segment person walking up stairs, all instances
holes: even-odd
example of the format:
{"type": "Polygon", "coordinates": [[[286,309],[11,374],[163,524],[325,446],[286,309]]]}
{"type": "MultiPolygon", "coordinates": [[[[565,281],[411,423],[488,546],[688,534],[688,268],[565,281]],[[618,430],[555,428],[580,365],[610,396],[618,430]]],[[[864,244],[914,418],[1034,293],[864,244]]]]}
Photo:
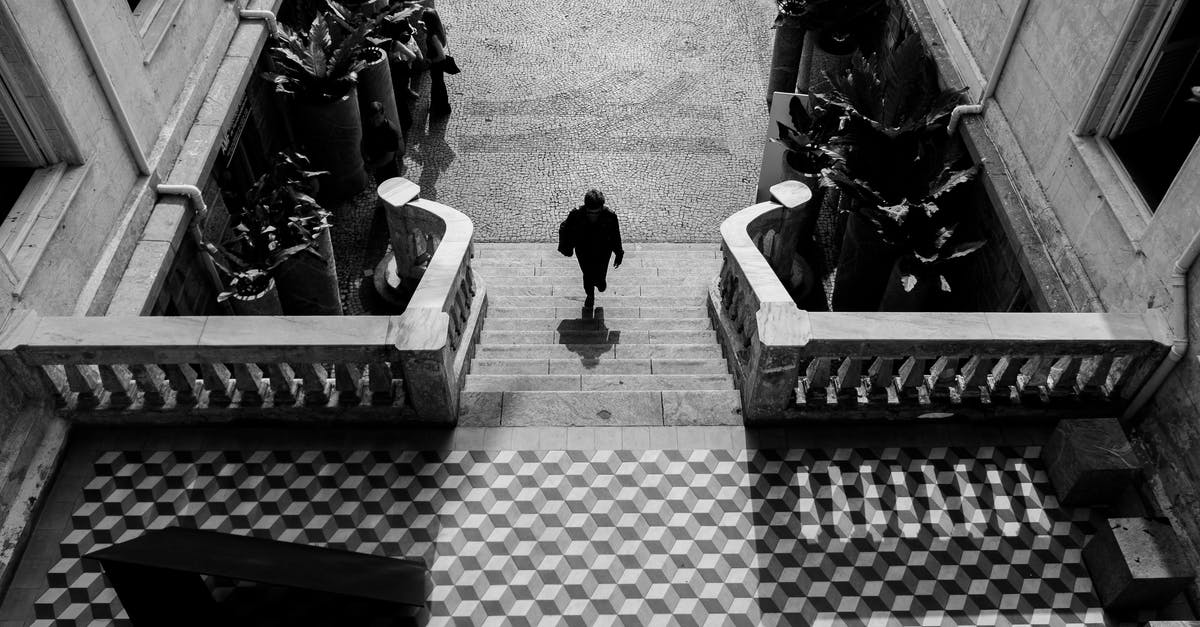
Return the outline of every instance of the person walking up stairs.
{"type": "Polygon", "coordinates": [[[608,290],[593,308],[585,308],[577,260],[561,256],[551,245],[525,244],[478,244],[472,265],[488,288],[489,304],[480,341],[463,390],[460,425],[513,426],[554,425],[741,425],[740,399],[704,305],[708,288],[721,266],[720,248],[714,244],[635,244],[627,247],[623,266],[610,274],[608,290]]]}

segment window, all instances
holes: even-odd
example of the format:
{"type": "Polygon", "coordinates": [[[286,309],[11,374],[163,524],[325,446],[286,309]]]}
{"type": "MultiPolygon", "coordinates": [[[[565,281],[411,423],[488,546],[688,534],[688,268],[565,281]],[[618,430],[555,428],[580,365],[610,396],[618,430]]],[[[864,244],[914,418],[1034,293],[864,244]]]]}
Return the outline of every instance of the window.
{"type": "Polygon", "coordinates": [[[1200,104],[1188,102],[1192,86],[1200,84],[1200,0],[1178,0],[1170,3],[1148,47],[1130,88],[1121,99],[1114,101],[1106,136],[1112,151],[1151,213],[1156,210],[1200,135],[1200,104]]]}

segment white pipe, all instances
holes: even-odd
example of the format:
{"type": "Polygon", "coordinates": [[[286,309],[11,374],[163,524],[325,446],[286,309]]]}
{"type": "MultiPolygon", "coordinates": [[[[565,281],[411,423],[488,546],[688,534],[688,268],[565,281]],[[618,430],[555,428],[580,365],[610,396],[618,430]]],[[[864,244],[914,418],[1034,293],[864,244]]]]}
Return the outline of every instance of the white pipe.
{"type": "Polygon", "coordinates": [[[968,105],[960,105],[952,111],[947,130],[949,134],[953,134],[962,116],[967,115],[977,115],[982,113],[986,104],[994,95],[999,83],[1000,78],[1010,56],[1025,15],[1031,0],[1021,0],[1010,21],[1003,45],[987,78],[979,99],[977,103],[968,105]]]}
{"type": "Polygon", "coordinates": [[[115,116],[117,124],[141,174],[147,176],[152,173],[145,154],[140,145],[132,124],[120,100],[112,80],[104,65],[98,50],[77,5],[78,0],[63,0],[63,4],[67,11],[74,28],[92,66],[98,81],[115,116]]]}
{"type": "MultiPolygon", "coordinates": [[[[207,216],[208,208],[203,198],[201,190],[196,185],[180,184],[161,184],[156,187],[156,191],[162,195],[181,195],[186,197],[190,200],[194,215],[190,221],[189,232],[194,242],[200,251],[200,256],[214,287],[218,293],[224,291],[224,284],[215,263],[210,255],[205,252],[205,242],[199,226],[207,216]]],[[[223,303],[222,307],[228,314],[232,311],[229,303],[223,303]]]]}
{"type": "Polygon", "coordinates": [[[1126,409],[1123,416],[1124,421],[1132,419],[1159,389],[1165,380],[1186,353],[1190,343],[1188,324],[1188,300],[1187,279],[1188,271],[1200,254],[1200,231],[1198,231],[1175,263],[1168,281],[1172,297],[1171,309],[1167,318],[1175,336],[1170,352],[1142,387],[1126,409]]]}
{"type": "Polygon", "coordinates": [[[202,191],[196,185],[184,184],[160,184],[156,187],[156,191],[161,195],[181,195],[190,198],[197,220],[202,222],[207,218],[208,209],[203,197],[202,191]]]}
{"type": "Polygon", "coordinates": [[[276,15],[272,12],[268,10],[246,9],[241,9],[239,13],[240,18],[250,20],[254,19],[261,20],[266,20],[269,33],[273,35],[277,33],[278,23],[276,15]]]}

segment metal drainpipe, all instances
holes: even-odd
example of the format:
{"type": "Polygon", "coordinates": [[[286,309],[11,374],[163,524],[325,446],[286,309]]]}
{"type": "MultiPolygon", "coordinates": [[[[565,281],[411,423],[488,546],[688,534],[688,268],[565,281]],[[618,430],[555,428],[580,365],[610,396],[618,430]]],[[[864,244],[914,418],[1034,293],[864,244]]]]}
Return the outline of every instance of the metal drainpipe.
{"type": "Polygon", "coordinates": [[[277,33],[278,27],[277,16],[272,12],[267,10],[245,9],[239,10],[239,17],[248,20],[266,20],[269,33],[273,35],[277,33]]]}
{"type": "Polygon", "coordinates": [[[1021,0],[1010,21],[1003,45],[983,88],[978,103],[966,105],[959,105],[952,110],[947,129],[948,133],[953,135],[962,116],[981,114],[987,102],[994,94],[998,86],[999,80],[1006,65],[1031,0],[1021,0]]]}
{"type": "Polygon", "coordinates": [[[1123,420],[1128,421],[1136,415],[1157,391],[1174,368],[1182,359],[1189,346],[1187,274],[1190,268],[1200,254],[1200,231],[1198,231],[1175,263],[1168,280],[1172,296],[1171,308],[1168,319],[1175,335],[1170,352],[1130,403],[1123,415],[1123,420]]]}
{"type": "Polygon", "coordinates": [[[108,73],[77,5],[78,0],[62,0],[64,5],[81,43],[84,48],[99,83],[106,96],[107,101],[115,116],[117,124],[141,174],[147,176],[152,173],[147,158],[140,145],[131,122],[119,98],[111,77],[108,73]]]}
{"type": "MultiPolygon", "coordinates": [[[[201,190],[196,185],[178,184],[161,184],[156,187],[157,193],[161,195],[181,195],[188,198],[193,208],[194,215],[190,220],[189,233],[200,251],[200,255],[216,290],[220,293],[224,290],[224,284],[213,260],[206,251],[203,237],[198,224],[207,217],[208,208],[203,198],[201,190]]],[[[226,302],[225,307],[229,307],[226,302]]]]}

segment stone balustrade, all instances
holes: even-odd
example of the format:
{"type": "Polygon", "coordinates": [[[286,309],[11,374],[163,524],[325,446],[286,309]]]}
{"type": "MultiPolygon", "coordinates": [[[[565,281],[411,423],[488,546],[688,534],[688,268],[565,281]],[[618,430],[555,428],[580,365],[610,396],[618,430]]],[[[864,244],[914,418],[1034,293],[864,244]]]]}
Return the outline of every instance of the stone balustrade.
{"type": "Polygon", "coordinates": [[[802,311],[796,306],[768,260],[781,245],[783,205],[765,201],[734,214],[722,224],[724,265],[710,292],[709,308],[742,396],[746,422],[810,418],[876,418],[948,415],[995,415],[1116,416],[1169,350],[1171,335],[1159,311],[1128,314],[1055,313],[839,313],[802,311]]]}
{"type": "Polygon", "coordinates": [[[18,382],[25,391],[52,397],[56,406],[75,420],[98,422],[161,421],[165,422],[221,420],[238,418],[415,420],[453,425],[457,418],[459,392],[481,325],[487,297],[470,267],[473,226],[469,218],[452,208],[425,200],[405,200],[406,211],[420,215],[421,225],[437,235],[436,247],[408,308],[400,316],[206,317],[42,317],[31,311],[13,312],[0,335],[0,359],[23,379],[18,382]]]}

